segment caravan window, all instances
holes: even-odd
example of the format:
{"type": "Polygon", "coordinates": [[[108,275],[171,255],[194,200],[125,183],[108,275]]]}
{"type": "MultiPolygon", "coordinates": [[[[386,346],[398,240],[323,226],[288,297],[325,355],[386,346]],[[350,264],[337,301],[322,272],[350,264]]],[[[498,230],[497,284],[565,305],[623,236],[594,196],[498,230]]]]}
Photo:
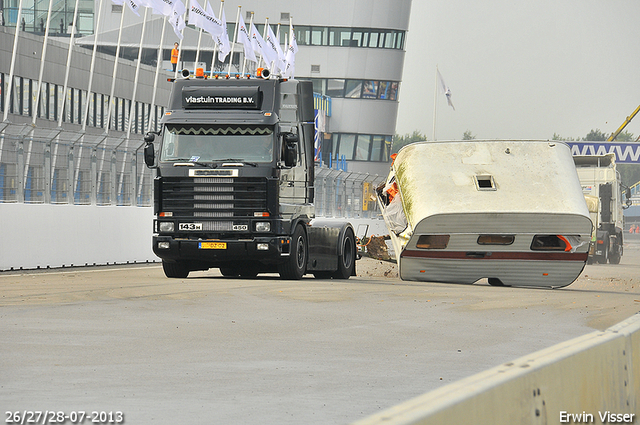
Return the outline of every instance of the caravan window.
{"type": "Polygon", "coordinates": [[[510,245],[514,243],[515,237],[514,235],[480,235],[477,240],[478,245],[510,245]]]}
{"type": "Polygon", "coordinates": [[[418,239],[416,247],[422,249],[445,249],[448,245],[450,235],[420,235],[418,239]]]}
{"type": "Polygon", "coordinates": [[[531,250],[538,251],[542,250],[545,251],[565,251],[571,248],[567,241],[564,237],[557,235],[535,235],[532,242],[531,246],[531,250]]]}

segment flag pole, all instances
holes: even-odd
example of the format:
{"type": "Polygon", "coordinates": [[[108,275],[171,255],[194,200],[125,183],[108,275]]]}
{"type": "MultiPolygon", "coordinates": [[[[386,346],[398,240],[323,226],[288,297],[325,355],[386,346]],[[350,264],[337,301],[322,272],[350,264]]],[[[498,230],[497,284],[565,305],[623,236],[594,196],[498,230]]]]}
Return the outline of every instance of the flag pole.
{"type": "MultiPolygon", "coordinates": [[[[174,73],[174,79],[177,79],[179,68],[180,61],[182,54],[182,52],[185,47],[184,42],[183,45],[179,50],[178,48],[178,54],[176,66],[176,69],[174,73]]],[[[182,42],[184,39],[184,33],[185,31],[186,25],[185,28],[182,28],[180,33],[182,36],[182,42]]],[[[185,11],[183,15],[183,21],[187,16],[187,12],[189,8],[185,8],[185,11]]]]}
{"type": "MultiPolygon", "coordinates": [[[[267,36],[267,30],[269,23],[269,18],[267,17],[265,21],[265,26],[263,32],[262,38],[265,40],[267,36]]],[[[260,60],[258,66],[259,69],[262,65],[263,61],[263,55],[262,53],[264,50],[261,51],[260,60]]]]}
{"type": "MultiPolygon", "coordinates": [[[[72,25],[72,31],[70,37],[69,46],[66,65],[65,77],[64,84],[63,93],[66,93],[68,85],[69,76],[71,65],[71,60],[73,48],[74,38],[76,30],[76,25],[78,12],[79,0],[76,0],[75,4],[74,15],[72,25]]],[[[86,103],[89,104],[89,100],[91,95],[89,90],[87,96],[86,103]]],[[[58,123],[58,127],[61,127],[61,117],[59,117],[58,123]]],[[[59,110],[61,111],[64,109],[60,108],[59,110]]],[[[82,120],[82,117],[79,118],[82,120]]]]}
{"type": "MultiPolygon", "coordinates": [[[[94,42],[92,55],[89,74],[89,79],[87,92],[87,96],[90,97],[92,93],[92,84],[94,72],[97,47],[98,43],[97,43],[99,32],[102,11],[103,5],[103,0],[100,0],[97,19],[94,36],[94,42]]],[[[82,131],[85,131],[87,123],[89,107],[89,102],[86,102],[83,120],[82,125],[82,131]]],[[[61,126],[61,117],[58,122],[58,126],[61,126]]],[[[67,71],[69,68],[67,66],[67,71]]],[[[123,12],[124,14],[124,7],[123,12]]]]}
{"type": "MultiPolygon", "coordinates": [[[[242,75],[244,76],[246,67],[246,64],[247,60],[245,55],[242,71],[242,75]]],[[[255,12],[251,12],[251,17],[250,19],[249,32],[251,28],[253,23],[254,13],[255,12]]]]}
{"type": "Polygon", "coordinates": [[[239,21],[239,17],[241,12],[241,6],[238,6],[238,8],[236,20],[236,30],[234,36],[234,40],[232,44],[231,45],[230,57],[228,71],[227,75],[229,78],[231,69],[235,44],[237,41],[237,37],[239,21]]]}
{"type": "MultiPolygon", "coordinates": [[[[42,82],[48,42],[48,35],[49,33],[51,16],[53,4],[53,0],[50,0],[49,2],[45,32],[43,40],[43,46],[42,50],[40,67],[37,87],[35,103],[33,113],[32,121],[32,125],[35,126],[40,104],[42,82]]],[[[66,89],[64,93],[63,91],[63,96],[66,96],[66,89]]]]}
{"type": "MultiPolygon", "coordinates": [[[[215,58],[218,51],[218,43],[216,43],[214,38],[214,48],[212,57],[211,70],[210,76],[213,76],[215,63],[215,58]]],[[[222,13],[224,4],[224,0],[221,0],[220,8],[218,18],[221,20],[222,13]]]]}
{"type": "Polygon", "coordinates": [[[17,51],[17,47],[19,34],[19,26],[21,21],[23,0],[19,0],[18,10],[15,29],[11,63],[10,67],[8,91],[5,98],[5,104],[3,117],[3,121],[7,121],[11,97],[14,73],[15,64],[17,51]]]}
{"type": "MultiPolygon", "coordinates": [[[[156,68],[154,80],[152,99],[150,109],[150,114],[148,122],[148,132],[152,131],[151,130],[151,126],[152,120],[151,116],[152,110],[155,114],[155,105],[157,88],[158,82],[159,72],[162,65],[162,56],[164,37],[166,28],[167,16],[164,16],[162,23],[162,29],[160,42],[158,52],[156,68]]],[[[155,115],[156,124],[157,126],[157,115],[155,115]]]]}
{"type": "MultiPolygon", "coordinates": [[[[195,59],[195,67],[193,68],[197,68],[197,65],[199,60],[201,44],[201,41],[203,29],[199,27],[198,40],[195,59]]],[[[208,4],[208,0],[205,0],[204,6],[204,10],[206,10],[208,4]]]]}
{"type": "Polygon", "coordinates": [[[432,137],[433,141],[436,141],[436,118],[437,104],[438,82],[438,68],[436,64],[435,82],[434,89],[434,105],[433,122],[432,137]]]}
{"type": "Polygon", "coordinates": [[[111,123],[111,117],[114,104],[114,99],[113,99],[115,88],[115,84],[117,75],[117,71],[119,60],[119,56],[121,44],[121,38],[124,20],[124,17],[126,8],[123,6],[121,17],[116,49],[115,58],[112,76],[112,81],[109,99],[109,105],[106,124],[105,130],[105,134],[108,134],[111,123]]]}
{"type": "MultiPolygon", "coordinates": [[[[148,13],[148,9],[146,6],[142,25],[141,36],[138,54],[138,60],[136,65],[136,69],[134,79],[134,84],[131,102],[129,115],[129,119],[127,127],[126,138],[129,139],[134,114],[135,102],[139,77],[144,36],[146,27],[148,13]]],[[[125,152],[125,160],[126,158],[126,150],[125,152]]]]}

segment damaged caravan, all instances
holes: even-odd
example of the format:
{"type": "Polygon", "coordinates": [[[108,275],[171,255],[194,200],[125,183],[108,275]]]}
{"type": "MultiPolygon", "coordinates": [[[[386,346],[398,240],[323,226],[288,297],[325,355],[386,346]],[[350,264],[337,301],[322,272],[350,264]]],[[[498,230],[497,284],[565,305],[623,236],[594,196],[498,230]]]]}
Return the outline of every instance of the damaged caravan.
{"type": "Polygon", "coordinates": [[[509,286],[563,287],[572,283],[582,271],[587,260],[592,224],[569,148],[565,143],[542,141],[475,141],[421,142],[406,146],[397,154],[385,183],[377,188],[377,199],[388,228],[398,262],[399,276],[404,280],[414,280],[471,284],[485,277],[492,286],[509,286]]]}

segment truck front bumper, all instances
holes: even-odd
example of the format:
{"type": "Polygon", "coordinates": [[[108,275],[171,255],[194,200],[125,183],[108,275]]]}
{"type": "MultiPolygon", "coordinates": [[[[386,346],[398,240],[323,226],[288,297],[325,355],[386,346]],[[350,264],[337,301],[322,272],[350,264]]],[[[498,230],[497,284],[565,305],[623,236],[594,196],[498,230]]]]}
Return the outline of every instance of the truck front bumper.
{"type": "Polygon", "coordinates": [[[162,236],[154,235],[153,240],[153,252],[163,260],[176,261],[187,261],[208,263],[212,267],[219,264],[223,264],[233,261],[261,261],[265,263],[280,263],[289,257],[290,247],[290,238],[285,236],[277,236],[255,237],[250,239],[228,240],[190,239],[174,238],[170,236],[162,236]]]}

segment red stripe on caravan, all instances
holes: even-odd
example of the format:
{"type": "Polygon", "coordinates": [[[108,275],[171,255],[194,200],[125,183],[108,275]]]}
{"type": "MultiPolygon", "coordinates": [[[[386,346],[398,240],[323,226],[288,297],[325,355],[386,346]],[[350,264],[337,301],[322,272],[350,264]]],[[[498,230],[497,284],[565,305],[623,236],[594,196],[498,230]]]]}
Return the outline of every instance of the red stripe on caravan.
{"type": "Polygon", "coordinates": [[[526,260],[549,261],[579,261],[586,262],[589,253],[546,252],[470,252],[448,251],[428,251],[406,250],[401,253],[401,257],[441,259],[455,259],[459,260],[463,259],[472,260],[526,260]]]}

